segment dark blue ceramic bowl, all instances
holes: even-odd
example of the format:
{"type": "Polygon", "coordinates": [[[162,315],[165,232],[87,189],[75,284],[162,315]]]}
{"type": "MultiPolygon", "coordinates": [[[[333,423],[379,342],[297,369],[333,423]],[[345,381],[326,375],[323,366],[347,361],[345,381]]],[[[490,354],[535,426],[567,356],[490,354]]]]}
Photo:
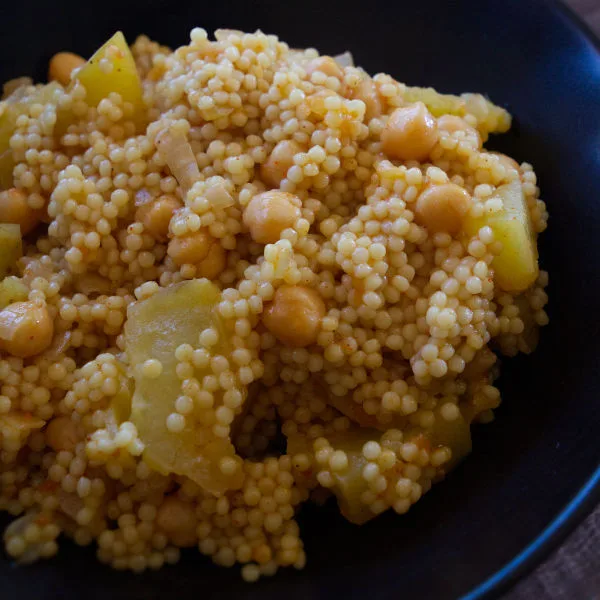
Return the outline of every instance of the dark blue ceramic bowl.
{"type": "Polygon", "coordinates": [[[19,570],[0,561],[0,597],[4,600],[74,600],[79,598],[110,600],[218,598],[312,600],[330,598],[421,598],[434,599],[495,597],[531,569],[564,538],[600,498],[600,402],[599,319],[600,213],[600,56],[598,43],[576,19],[557,3],[538,0],[430,0],[426,2],[372,0],[354,5],[347,0],[303,0],[299,2],[252,0],[206,2],[155,0],[105,0],[88,4],[79,0],[56,0],[52,2],[2,2],[0,8],[0,80],[29,73],[43,79],[49,56],[67,48],[87,56],[116,29],[123,29],[130,39],[142,32],[173,46],[183,43],[191,27],[199,24],[209,30],[223,26],[277,33],[293,46],[315,46],[329,54],[351,49],[357,62],[372,72],[385,71],[413,85],[432,85],[444,92],[481,91],[509,109],[516,118],[512,133],[492,142],[498,148],[534,165],[550,212],[550,227],[542,238],[541,261],[550,274],[550,324],[535,355],[506,363],[501,382],[504,400],[495,423],[475,431],[473,455],[402,518],[389,513],[360,528],[342,521],[334,507],[306,508],[300,516],[309,560],[304,572],[283,572],[254,585],[245,585],[233,570],[217,569],[192,551],[178,566],[138,576],[113,572],[95,562],[93,549],[80,549],[66,543],[58,558],[19,570]]]}

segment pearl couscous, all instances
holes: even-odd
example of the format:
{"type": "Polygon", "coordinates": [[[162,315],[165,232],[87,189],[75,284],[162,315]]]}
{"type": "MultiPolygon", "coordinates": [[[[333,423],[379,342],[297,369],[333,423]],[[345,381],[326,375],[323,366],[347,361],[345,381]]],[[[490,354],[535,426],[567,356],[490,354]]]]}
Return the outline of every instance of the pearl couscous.
{"type": "Polygon", "coordinates": [[[138,572],[178,562],[181,547],[194,547],[221,566],[241,565],[242,578],[251,582],[284,566],[303,567],[306,559],[295,514],[303,503],[335,497],[344,517],[360,524],[389,509],[402,515],[471,450],[470,425],[489,422],[499,402],[497,352],[509,356],[535,349],[539,326],[546,325],[547,274],[537,268],[537,236],[546,228],[547,216],[532,167],[484,148],[489,135],[509,130],[510,115],[478,94],[452,96],[405,85],[384,74],[370,75],[354,65],[350,55],[320,56],[315,49],[295,50],[271,35],[217,29],[213,42],[202,28],[194,28],[189,44],[173,51],[142,36],[129,48],[119,32],[88,61],[63,51],[52,58],[46,86],[24,78],[5,83],[0,114],[0,509],[17,517],[3,533],[7,554],[20,564],[56,555],[62,534],[80,545],[95,544],[100,562],[138,572]]]}

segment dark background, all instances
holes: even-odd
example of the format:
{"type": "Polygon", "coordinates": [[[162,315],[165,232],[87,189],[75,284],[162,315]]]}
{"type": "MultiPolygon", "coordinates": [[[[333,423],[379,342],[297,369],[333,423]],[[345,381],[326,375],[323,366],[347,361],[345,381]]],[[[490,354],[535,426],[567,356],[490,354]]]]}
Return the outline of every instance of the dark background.
{"type": "Polygon", "coordinates": [[[315,46],[326,54],[351,49],[357,62],[371,72],[385,71],[412,85],[432,85],[444,92],[480,91],[515,114],[514,131],[491,145],[535,166],[551,215],[550,226],[541,243],[542,266],[550,271],[550,326],[543,331],[541,347],[533,356],[506,363],[501,382],[504,402],[493,425],[475,429],[473,455],[445,482],[437,486],[404,517],[387,514],[360,528],[345,523],[331,506],[321,511],[308,507],[300,515],[309,562],[304,572],[285,571],[251,586],[242,583],[235,570],[217,569],[193,551],[177,566],[138,576],[113,572],[95,562],[92,548],[80,549],[65,542],[59,558],[18,570],[0,559],[0,597],[4,600],[112,599],[193,598],[325,599],[342,593],[346,598],[456,598],[483,581],[526,546],[545,528],[593,473],[600,461],[599,351],[598,272],[600,253],[596,234],[600,220],[597,184],[600,179],[600,56],[556,5],[538,0],[474,0],[414,2],[375,0],[355,6],[338,0],[181,2],[158,0],[104,0],[100,3],[60,0],[49,3],[0,4],[0,79],[29,74],[43,79],[50,55],[62,49],[89,55],[118,28],[132,41],[140,32],[174,47],[186,42],[189,30],[196,24],[210,30],[222,26],[275,33],[294,46],[315,46]]]}

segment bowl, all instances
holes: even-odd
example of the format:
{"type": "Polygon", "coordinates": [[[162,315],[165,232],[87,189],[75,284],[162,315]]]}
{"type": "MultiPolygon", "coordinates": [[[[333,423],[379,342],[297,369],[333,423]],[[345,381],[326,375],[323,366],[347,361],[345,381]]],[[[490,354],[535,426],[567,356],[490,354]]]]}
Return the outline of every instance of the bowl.
{"type": "Polygon", "coordinates": [[[64,542],[58,558],[17,569],[4,558],[0,562],[0,587],[3,599],[128,599],[175,598],[322,599],[338,595],[348,598],[470,598],[495,597],[538,563],[566,535],[600,498],[600,446],[597,435],[600,422],[599,314],[600,210],[597,188],[600,177],[600,57],[598,41],[560,4],[538,0],[393,2],[373,0],[364,6],[338,0],[304,0],[300,3],[222,0],[214,4],[157,0],[103,0],[102,5],[67,0],[48,3],[13,3],[0,9],[0,79],[27,74],[43,80],[50,55],[66,48],[87,56],[116,30],[122,28],[130,40],[142,32],[173,47],[185,42],[190,29],[198,24],[209,30],[222,26],[275,33],[294,46],[314,46],[332,55],[350,48],[357,62],[371,72],[384,71],[412,85],[431,85],[444,92],[480,91],[510,110],[516,119],[511,133],[491,141],[492,146],[533,164],[550,211],[550,227],[541,239],[541,265],[550,272],[550,325],[543,330],[540,347],[533,355],[505,362],[501,382],[504,401],[493,424],[474,428],[474,453],[403,518],[388,513],[359,528],[344,522],[333,505],[304,508],[299,517],[309,559],[305,571],[285,571],[250,586],[233,571],[216,568],[196,552],[187,552],[179,565],[139,576],[109,570],[95,561],[94,550],[64,542]]]}

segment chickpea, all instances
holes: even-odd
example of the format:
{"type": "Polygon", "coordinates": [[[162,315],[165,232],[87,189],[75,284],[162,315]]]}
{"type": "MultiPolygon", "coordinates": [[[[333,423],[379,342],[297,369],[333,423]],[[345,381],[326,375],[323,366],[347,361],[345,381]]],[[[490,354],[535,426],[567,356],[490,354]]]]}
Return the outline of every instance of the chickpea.
{"type": "Polygon", "coordinates": [[[38,224],[44,211],[32,209],[28,204],[26,194],[22,191],[16,188],[11,189],[0,192],[0,222],[16,224],[20,225],[21,231],[21,235],[26,235],[35,228],[38,224]]]}
{"type": "Polygon", "coordinates": [[[168,245],[167,253],[179,267],[184,264],[195,264],[199,263],[205,259],[209,252],[213,239],[205,230],[201,230],[185,236],[172,238],[168,245]]]}
{"type": "Polygon", "coordinates": [[[136,219],[143,223],[145,230],[149,232],[153,237],[159,241],[166,241],[168,233],[170,221],[175,211],[182,207],[179,200],[173,196],[169,195],[163,195],[153,201],[139,207],[136,212],[136,219]]]}
{"type": "Polygon", "coordinates": [[[478,131],[467,123],[460,117],[453,115],[443,115],[437,119],[438,129],[451,133],[458,131],[463,131],[468,134],[477,138],[479,143],[479,148],[481,145],[481,137],[478,131]]]}
{"type": "Polygon", "coordinates": [[[382,102],[376,85],[369,76],[365,76],[351,94],[354,99],[362,100],[365,104],[366,108],[364,121],[367,122],[376,117],[380,116],[382,112],[382,102]]]}
{"type": "Polygon", "coordinates": [[[424,226],[431,232],[447,232],[453,234],[457,233],[461,228],[465,217],[470,209],[471,197],[462,187],[452,183],[437,185],[432,185],[426,188],[418,197],[415,209],[415,221],[424,226]]]}
{"type": "Polygon", "coordinates": [[[77,424],[68,417],[62,416],[52,419],[48,424],[45,431],[47,444],[56,452],[64,450],[73,451],[80,438],[77,429],[77,424]]]}
{"type": "Polygon", "coordinates": [[[418,102],[410,106],[396,109],[391,115],[381,135],[381,139],[383,151],[390,157],[405,161],[410,160],[422,161],[426,159],[438,140],[437,122],[422,102],[418,102]]]}
{"type": "Polygon", "coordinates": [[[68,85],[71,80],[71,75],[74,69],[82,67],[86,61],[79,55],[69,52],[59,52],[51,58],[49,65],[48,79],[51,81],[55,80],[64,86],[68,85]]]}
{"type": "Polygon", "coordinates": [[[246,207],[243,214],[243,221],[248,228],[254,241],[262,244],[273,243],[278,241],[283,230],[292,226],[301,215],[299,198],[289,193],[274,190],[255,195],[246,207]]]}
{"type": "Polygon", "coordinates": [[[302,151],[301,146],[296,142],[292,140],[283,140],[275,146],[267,159],[260,167],[260,174],[263,181],[270,186],[275,188],[279,187],[281,180],[286,177],[287,171],[294,164],[293,159],[295,154],[302,151]]]}
{"type": "Polygon", "coordinates": [[[11,304],[0,311],[0,348],[16,357],[25,358],[38,354],[50,346],[54,330],[54,326],[45,304],[31,301],[24,301],[11,304]]]}
{"type": "Polygon", "coordinates": [[[331,56],[321,56],[312,60],[306,65],[305,69],[309,78],[316,71],[322,71],[325,75],[335,77],[339,79],[343,78],[343,71],[336,61],[331,56]]]}
{"type": "Polygon", "coordinates": [[[215,241],[211,246],[206,256],[197,266],[196,277],[203,277],[212,280],[216,279],[222,273],[226,266],[227,262],[227,255],[225,250],[219,242],[215,241]]]}
{"type": "Polygon", "coordinates": [[[321,321],[325,314],[326,308],[322,299],[316,291],[310,288],[302,286],[292,286],[284,285],[277,290],[273,301],[265,310],[263,316],[263,323],[281,342],[289,346],[298,347],[304,347],[314,343],[320,328],[321,321]]]}
{"type": "Polygon", "coordinates": [[[157,526],[165,532],[177,546],[186,547],[193,546],[197,541],[197,519],[193,505],[176,497],[172,496],[165,499],[158,509],[157,513],[156,522],[157,526]]]}

